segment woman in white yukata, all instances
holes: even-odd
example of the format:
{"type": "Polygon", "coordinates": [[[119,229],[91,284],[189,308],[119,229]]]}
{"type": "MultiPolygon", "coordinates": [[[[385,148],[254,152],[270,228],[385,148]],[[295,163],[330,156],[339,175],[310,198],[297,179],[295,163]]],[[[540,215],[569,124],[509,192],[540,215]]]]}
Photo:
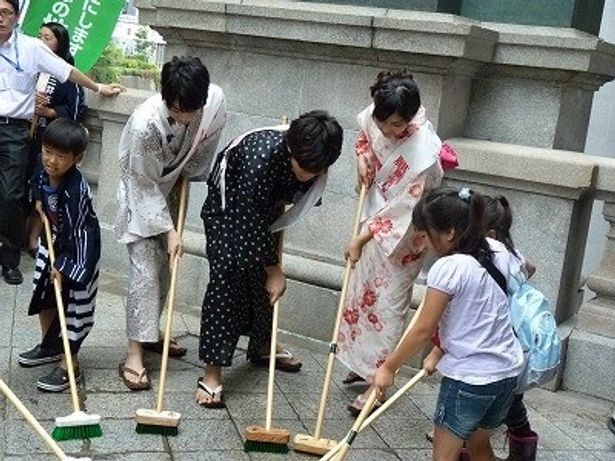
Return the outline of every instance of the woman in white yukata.
{"type": "MultiPolygon", "coordinates": [[[[173,190],[183,177],[193,180],[205,180],[222,130],[227,120],[224,92],[217,86],[210,83],[208,71],[199,59],[194,57],[175,57],[163,66],[161,78],[161,94],[150,97],[135,110],[123,131],[119,148],[120,178],[118,193],[119,207],[116,224],[119,242],[127,245],[130,262],[130,276],[126,310],[128,349],[126,361],[120,365],[120,376],[127,387],[132,390],[149,389],[150,383],[143,362],[143,349],[161,352],[162,345],[159,321],[168,286],[169,263],[176,253],[181,255],[183,244],[172,217],[177,211],[173,190]]],[[[186,354],[185,349],[172,339],[169,354],[175,357],[186,354]]]]}
{"type": "MultiPolygon", "coordinates": [[[[348,289],[338,341],[338,359],[352,371],[343,383],[370,382],[381,364],[394,349],[401,338],[409,310],[413,284],[423,265],[423,241],[414,237],[411,225],[412,210],[425,191],[440,185],[443,174],[441,156],[453,163],[445,166],[456,166],[456,156],[450,147],[444,146],[426,116],[420,100],[419,90],[411,75],[404,72],[382,72],[378,75],[376,83],[370,88],[374,102],[357,116],[361,131],[355,145],[357,157],[359,182],[369,187],[363,212],[361,233],[348,245],[347,256],[356,265],[348,289]]],[[[348,411],[358,416],[371,387],[349,404],[348,411]]]]}

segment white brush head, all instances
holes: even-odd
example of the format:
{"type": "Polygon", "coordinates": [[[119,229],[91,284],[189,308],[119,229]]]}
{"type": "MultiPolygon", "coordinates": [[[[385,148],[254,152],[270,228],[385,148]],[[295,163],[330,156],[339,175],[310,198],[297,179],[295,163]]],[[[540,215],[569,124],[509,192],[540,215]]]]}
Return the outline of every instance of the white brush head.
{"type": "Polygon", "coordinates": [[[55,423],[56,427],[67,427],[84,426],[95,425],[100,423],[101,417],[98,415],[85,414],[87,413],[80,411],[79,412],[75,412],[67,416],[61,417],[56,418],[55,423]]]}

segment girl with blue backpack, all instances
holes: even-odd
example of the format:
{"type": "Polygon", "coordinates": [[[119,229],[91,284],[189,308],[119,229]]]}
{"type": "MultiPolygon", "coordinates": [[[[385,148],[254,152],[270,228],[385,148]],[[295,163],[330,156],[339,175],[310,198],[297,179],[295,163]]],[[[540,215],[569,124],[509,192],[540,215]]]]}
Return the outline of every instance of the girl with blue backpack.
{"type": "MultiPolygon", "coordinates": [[[[515,248],[511,234],[511,230],[513,217],[511,208],[507,199],[501,195],[494,197],[486,197],[485,221],[488,237],[495,239],[503,243],[512,256],[510,272],[514,274],[523,273],[528,280],[535,272],[535,266],[528,262],[519,251],[515,248]]],[[[509,455],[506,461],[535,461],[536,456],[538,436],[531,428],[527,415],[526,407],[523,402],[524,393],[516,393],[504,422],[508,426],[507,435],[509,442],[509,455]]]]}
{"type": "Polygon", "coordinates": [[[506,285],[513,257],[502,242],[485,237],[485,197],[466,189],[459,191],[439,188],[430,192],[420,200],[413,210],[412,221],[416,231],[424,237],[427,248],[439,258],[429,270],[424,305],[415,324],[400,345],[386,360],[376,373],[373,384],[382,391],[393,385],[395,373],[407,359],[420,352],[438,327],[441,346],[445,353],[436,366],[443,376],[434,418],[435,426],[433,460],[438,461],[456,461],[465,441],[472,461],[492,461],[494,457],[490,442],[491,432],[499,427],[507,416],[524,362],[523,350],[513,331],[509,317],[509,302],[506,285]]]}

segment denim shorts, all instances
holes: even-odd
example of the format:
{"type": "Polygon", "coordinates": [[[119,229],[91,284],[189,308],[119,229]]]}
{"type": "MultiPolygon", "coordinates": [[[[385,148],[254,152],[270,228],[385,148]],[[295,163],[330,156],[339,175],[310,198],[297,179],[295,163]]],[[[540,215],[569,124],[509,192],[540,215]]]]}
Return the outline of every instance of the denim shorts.
{"type": "Polygon", "coordinates": [[[517,383],[517,378],[506,378],[502,380],[484,385],[473,385],[444,377],[441,384],[434,419],[435,424],[447,429],[461,439],[466,440],[478,429],[493,430],[500,426],[504,420],[514,397],[514,393],[517,383]]]}

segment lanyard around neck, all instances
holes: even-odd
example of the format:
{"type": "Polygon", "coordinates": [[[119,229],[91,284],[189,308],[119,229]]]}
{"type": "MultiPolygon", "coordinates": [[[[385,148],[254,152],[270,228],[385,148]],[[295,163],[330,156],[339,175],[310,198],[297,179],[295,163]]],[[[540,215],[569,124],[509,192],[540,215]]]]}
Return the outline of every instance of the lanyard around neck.
{"type": "Polygon", "coordinates": [[[18,33],[19,32],[15,31],[14,44],[14,51],[15,61],[14,61],[2,53],[0,53],[0,57],[4,59],[7,62],[20,73],[22,70],[19,60],[19,51],[17,41],[18,43],[18,33]]]}

